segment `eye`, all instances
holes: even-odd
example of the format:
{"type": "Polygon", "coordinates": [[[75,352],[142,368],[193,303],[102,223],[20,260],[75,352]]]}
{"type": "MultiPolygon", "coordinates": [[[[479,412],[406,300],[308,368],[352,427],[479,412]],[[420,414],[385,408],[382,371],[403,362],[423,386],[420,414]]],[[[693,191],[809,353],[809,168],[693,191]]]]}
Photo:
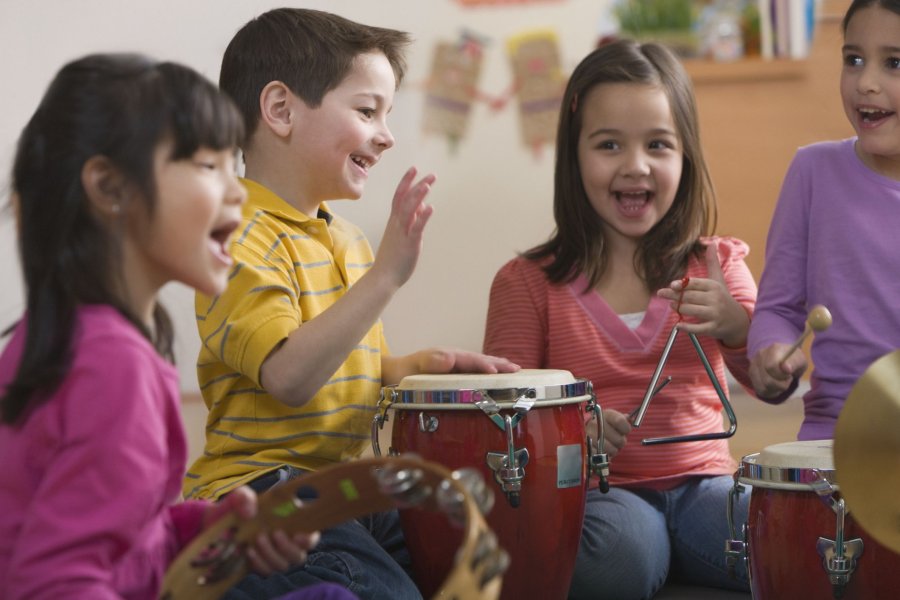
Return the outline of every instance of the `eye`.
{"type": "Polygon", "coordinates": [[[375,109],[371,108],[362,108],[358,109],[359,114],[360,113],[365,117],[369,119],[371,119],[375,114],[375,109]]]}
{"type": "Polygon", "coordinates": [[[654,140],[649,143],[649,149],[654,150],[665,150],[674,148],[674,144],[666,140],[654,140]]]}
{"type": "Polygon", "coordinates": [[[843,56],[843,64],[846,66],[853,67],[862,66],[864,61],[860,56],[853,54],[848,54],[843,56]]]}
{"type": "Polygon", "coordinates": [[[900,58],[896,57],[888,57],[885,62],[886,68],[893,70],[900,69],[900,58]]]}
{"type": "Polygon", "coordinates": [[[619,149],[619,144],[614,140],[602,140],[597,144],[596,148],[603,150],[615,150],[619,149]]]}

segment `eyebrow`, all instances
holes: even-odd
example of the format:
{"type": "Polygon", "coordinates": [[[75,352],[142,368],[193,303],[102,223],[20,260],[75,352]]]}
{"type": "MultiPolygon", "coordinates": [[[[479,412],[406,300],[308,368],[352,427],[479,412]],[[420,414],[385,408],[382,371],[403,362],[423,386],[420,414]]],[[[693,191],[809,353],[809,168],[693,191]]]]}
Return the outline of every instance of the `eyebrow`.
{"type": "MultiPolygon", "coordinates": [[[[883,53],[889,53],[893,54],[900,53],[900,46],[882,46],[877,49],[883,53]]],[[[863,50],[860,46],[852,44],[846,44],[842,46],[842,52],[852,51],[856,52],[860,52],[863,50]]]]}
{"type": "MultiPolygon", "coordinates": [[[[603,128],[592,131],[588,136],[589,139],[603,135],[614,135],[621,134],[623,131],[613,128],[603,128]]],[[[662,135],[667,135],[677,137],[677,132],[664,128],[655,128],[646,133],[653,136],[662,135]]]]}

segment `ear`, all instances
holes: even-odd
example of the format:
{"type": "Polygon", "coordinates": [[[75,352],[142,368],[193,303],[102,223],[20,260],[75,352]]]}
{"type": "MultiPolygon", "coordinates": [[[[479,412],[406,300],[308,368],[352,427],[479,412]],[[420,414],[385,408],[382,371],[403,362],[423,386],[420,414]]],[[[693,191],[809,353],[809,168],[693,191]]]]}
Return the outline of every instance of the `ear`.
{"type": "Polygon", "coordinates": [[[99,154],[88,159],[83,166],[81,173],[81,181],[88,200],[93,209],[103,216],[114,218],[125,212],[128,195],[128,183],[121,171],[106,157],[99,154]]]}
{"type": "Polygon", "coordinates": [[[280,137],[287,137],[290,133],[292,125],[292,104],[296,98],[287,85],[280,81],[270,81],[263,89],[260,94],[260,122],[264,124],[276,135],[280,137]]]}

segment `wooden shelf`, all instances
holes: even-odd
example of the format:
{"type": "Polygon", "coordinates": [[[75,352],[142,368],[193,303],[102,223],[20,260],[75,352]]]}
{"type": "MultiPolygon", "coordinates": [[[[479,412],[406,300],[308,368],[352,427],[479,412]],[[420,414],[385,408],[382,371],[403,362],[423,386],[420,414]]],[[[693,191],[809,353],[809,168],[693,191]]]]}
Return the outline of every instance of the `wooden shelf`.
{"type": "Polygon", "coordinates": [[[806,76],[807,62],[803,60],[775,59],[771,60],[765,60],[758,58],[749,58],[731,62],[717,62],[710,60],[692,59],[684,60],[684,65],[694,84],[703,84],[774,81],[796,79],[800,79],[806,76]]]}

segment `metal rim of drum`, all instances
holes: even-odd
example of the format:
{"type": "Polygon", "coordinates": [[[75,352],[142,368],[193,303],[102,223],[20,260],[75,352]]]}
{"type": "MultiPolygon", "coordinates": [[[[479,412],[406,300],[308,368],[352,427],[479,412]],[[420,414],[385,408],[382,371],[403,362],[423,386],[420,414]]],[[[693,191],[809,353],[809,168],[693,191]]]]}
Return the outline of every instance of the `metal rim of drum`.
{"type": "Polygon", "coordinates": [[[398,389],[396,385],[386,387],[390,392],[390,398],[396,410],[434,409],[449,410],[478,410],[477,402],[481,401],[485,391],[500,409],[512,409],[518,399],[524,397],[535,399],[535,406],[552,406],[569,404],[592,398],[586,379],[577,379],[573,382],[565,384],[492,389],[450,389],[416,390],[398,389]]]}
{"type": "Polygon", "coordinates": [[[741,460],[739,482],[760,488],[814,492],[812,484],[821,479],[827,480],[834,489],[838,489],[835,479],[835,470],[809,467],[788,467],[763,465],[758,463],[760,452],[744,456],[741,460]]]}

